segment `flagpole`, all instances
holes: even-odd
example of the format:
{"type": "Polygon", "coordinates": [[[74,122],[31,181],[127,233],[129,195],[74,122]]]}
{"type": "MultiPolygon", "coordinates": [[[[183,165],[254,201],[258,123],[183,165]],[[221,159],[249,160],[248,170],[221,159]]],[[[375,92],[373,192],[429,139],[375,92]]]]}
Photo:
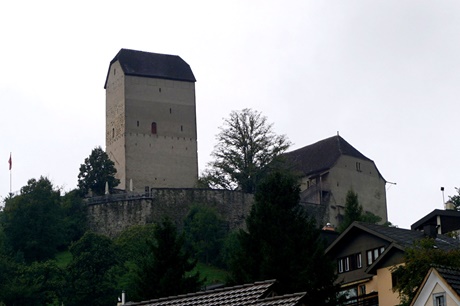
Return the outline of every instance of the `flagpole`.
{"type": "Polygon", "coordinates": [[[12,194],[12,155],[10,151],[10,157],[8,162],[9,162],[10,178],[10,194],[12,194]]]}

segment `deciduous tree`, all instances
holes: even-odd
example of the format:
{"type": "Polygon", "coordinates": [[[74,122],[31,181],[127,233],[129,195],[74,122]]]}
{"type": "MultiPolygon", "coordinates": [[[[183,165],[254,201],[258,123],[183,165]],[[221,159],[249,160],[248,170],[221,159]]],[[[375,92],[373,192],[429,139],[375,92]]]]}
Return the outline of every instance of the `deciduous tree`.
{"type": "Polygon", "coordinates": [[[214,209],[205,206],[195,205],[191,209],[184,222],[185,243],[189,250],[195,254],[195,258],[207,264],[219,265],[221,262],[221,252],[226,232],[225,224],[214,209]]]}
{"type": "Polygon", "coordinates": [[[106,152],[103,151],[101,147],[96,147],[91,153],[89,157],[85,159],[84,164],[81,164],[80,168],[80,172],[78,176],[78,186],[83,194],[87,194],[91,190],[97,195],[103,195],[105,192],[105,187],[107,182],[110,192],[121,182],[115,178],[116,170],[114,163],[109,157],[106,152]]]}
{"type": "Polygon", "coordinates": [[[401,305],[410,305],[410,304],[423,280],[430,268],[437,265],[441,266],[460,267],[460,249],[444,250],[437,248],[434,239],[430,238],[426,238],[415,243],[414,246],[405,250],[404,260],[405,264],[397,267],[392,271],[394,277],[397,281],[394,287],[394,290],[399,292],[401,300],[401,305]]]}
{"type": "Polygon", "coordinates": [[[20,252],[24,257],[27,262],[48,260],[53,257],[57,251],[57,247],[63,243],[64,237],[62,230],[63,226],[62,219],[63,215],[60,205],[60,191],[55,189],[52,184],[47,178],[42,177],[38,180],[34,179],[30,179],[27,185],[21,188],[20,194],[6,199],[2,220],[7,242],[15,252],[20,252]]]}
{"type": "Polygon", "coordinates": [[[114,267],[119,263],[113,242],[107,237],[90,232],[86,232],[80,240],[73,244],[69,249],[73,257],[67,269],[68,275],[68,288],[66,305],[108,305],[115,304],[117,299],[116,280],[116,276],[113,272],[114,267]]]}
{"type": "Polygon", "coordinates": [[[234,189],[238,188],[249,193],[254,192],[256,185],[269,165],[282,153],[291,145],[285,135],[278,135],[273,132],[273,124],[267,123],[267,118],[259,112],[249,109],[244,109],[241,111],[232,111],[229,118],[225,119],[224,124],[220,129],[220,132],[217,136],[217,143],[212,154],[214,160],[210,162],[201,183],[205,182],[212,187],[228,189],[234,189]]]}

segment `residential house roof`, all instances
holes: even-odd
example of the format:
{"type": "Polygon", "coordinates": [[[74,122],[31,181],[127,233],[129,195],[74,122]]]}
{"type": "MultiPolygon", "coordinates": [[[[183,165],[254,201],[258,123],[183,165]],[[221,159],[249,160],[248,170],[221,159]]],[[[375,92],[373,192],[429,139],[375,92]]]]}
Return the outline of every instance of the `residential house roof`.
{"type": "Polygon", "coordinates": [[[360,159],[373,162],[373,161],[365,156],[340,136],[338,135],[317,142],[313,144],[304,147],[284,154],[288,161],[290,161],[296,169],[300,170],[306,176],[319,173],[327,170],[333,167],[339,158],[343,155],[351,156],[360,159]]]}
{"type": "Polygon", "coordinates": [[[440,231],[442,234],[446,233],[460,229],[460,211],[454,210],[446,210],[436,209],[410,226],[412,230],[423,230],[424,226],[429,225],[440,226],[440,231]]]}
{"type": "Polygon", "coordinates": [[[456,306],[460,301],[460,269],[456,268],[446,267],[434,267],[430,269],[421,285],[420,285],[416,295],[412,301],[410,305],[426,305],[427,300],[431,300],[433,292],[434,287],[438,284],[442,286],[446,291],[450,291],[450,295],[454,300],[456,306]]]}
{"type": "MultiPolygon", "coordinates": [[[[412,247],[415,242],[427,237],[427,234],[421,231],[416,231],[394,227],[390,227],[382,225],[365,223],[366,222],[354,222],[326,249],[326,253],[332,253],[345,244],[349,244],[356,236],[358,232],[362,231],[380,238],[387,241],[388,245],[385,250],[367,269],[367,273],[373,273],[377,268],[381,267],[382,263],[387,259],[389,254],[394,254],[394,252],[403,252],[408,247],[412,247]]],[[[436,247],[443,250],[449,250],[455,248],[460,248],[460,241],[444,235],[438,235],[434,237],[436,247]]]]}
{"type": "Polygon", "coordinates": [[[243,306],[247,305],[264,306],[301,306],[305,297],[305,293],[301,293],[279,296],[275,296],[273,288],[276,282],[275,280],[269,280],[267,281],[259,282],[237,286],[217,289],[182,295],[163,298],[135,303],[127,303],[126,305],[166,306],[184,306],[188,305],[207,306],[243,306]]]}
{"type": "Polygon", "coordinates": [[[127,49],[121,49],[110,63],[104,87],[106,89],[110,70],[110,66],[118,60],[125,75],[174,80],[192,82],[197,82],[190,67],[181,57],[174,55],[160,54],[127,49]]]}
{"type": "MultiPolygon", "coordinates": [[[[327,252],[339,245],[344,238],[348,236],[353,237],[357,231],[365,231],[371,234],[386,240],[391,243],[393,243],[401,248],[411,247],[417,241],[428,236],[423,231],[416,231],[400,228],[362,222],[356,222],[351,225],[330,245],[326,251],[327,252]]],[[[443,235],[438,235],[435,239],[436,245],[439,249],[447,250],[460,247],[460,241],[443,235]]]]}

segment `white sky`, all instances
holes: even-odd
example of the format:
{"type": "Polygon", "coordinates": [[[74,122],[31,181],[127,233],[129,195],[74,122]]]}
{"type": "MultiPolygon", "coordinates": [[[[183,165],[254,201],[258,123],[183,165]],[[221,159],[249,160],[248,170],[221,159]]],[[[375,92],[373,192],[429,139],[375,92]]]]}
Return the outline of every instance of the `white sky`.
{"type": "Polygon", "coordinates": [[[231,111],[249,107],[262,112],[274,126],[275,132],[287,135],[296,149],[334,135],[340,130],[340,135],[366,156],[375,161],[384,178],[398,185],[387,185],[388,220],[404,229],[436,208],[444,208],[440,186],[445,186],[445,199],[456,193],[454,187],[460,186],[458,171],[460,151],[459,133],[460,97],[460,0],[320,0],[278,1],[264,0],[242,1],[72,1],[4,1],[0,6],[0,99],[1,103],[0,138],[0,197],[5,197],[10,190],[9,153],[13,152],[13,191],[18,191],[31,178],[46,176],[66,191],[75,188],[80,165],[96,145],[105,148],[105,93],[103,87],[109,63],[121,48],[179,55],[190,65],[197,79],[196,85],[200,171],[204,169],[214,145],[218,128],[231,111]]]}

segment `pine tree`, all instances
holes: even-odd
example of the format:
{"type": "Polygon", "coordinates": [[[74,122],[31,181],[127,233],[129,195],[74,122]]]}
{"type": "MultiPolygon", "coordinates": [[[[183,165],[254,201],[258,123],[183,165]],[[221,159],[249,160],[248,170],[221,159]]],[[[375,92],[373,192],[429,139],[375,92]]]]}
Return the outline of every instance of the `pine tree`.
{"type": "Polygon", "coordinates": [[[184,251],[183,247],[184,243],[184,239],[183,235],[178,235],[176,228],[170,220],[165,220],[155,228],[154,234],[155,242],[148,242],[152,253],[145,257],[138,267],[138,274],[136,287],[138,288],[137,296],[144,300],[198,291],[201,285],[198,272],[193,274],[191,272],[197,262],[191,260],[189,254],[184,251]]]}
{"type": "Polygon", "coordinates": [[[238,235],[239,246],[230,263],[232,281],[236,283],[243,283],[276,278],[279,282],[280,293],[288,293],[306,291],[312,305],[326,305],[326,301],[334,303],[336,288],[334,284],[334,266],[331,261],[324,257],[324,246],[319,237],[319,232],[313,219],[308,217],[299,205],[299,186],[296,178],[288,174],[280,173],[275,173],[268,176],[258,187],[255,196],[255,202],[246,221],[247,231],[241,230],[238,235]]]}

